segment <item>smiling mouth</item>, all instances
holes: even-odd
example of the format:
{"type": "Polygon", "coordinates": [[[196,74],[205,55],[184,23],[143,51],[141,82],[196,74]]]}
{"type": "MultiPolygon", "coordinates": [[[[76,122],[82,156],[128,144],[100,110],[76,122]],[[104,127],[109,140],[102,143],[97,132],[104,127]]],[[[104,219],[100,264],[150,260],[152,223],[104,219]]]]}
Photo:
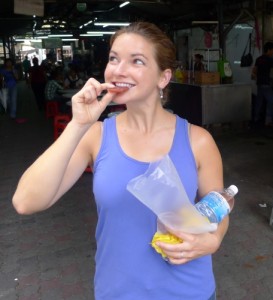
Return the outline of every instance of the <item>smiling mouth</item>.
{"type": "Polygon", "coordinates": [[[130,88],[134,87],[134,85],[133,84],[118,82],[113,82],[113,84],[117,87],[125,88],[123,87],[125,87],[129,89],[130,88]]]}
{"type": "Polygon", "coordinates": [[[124,92],[128,90],[133,87],[135,86],[133,85],[128,83],[124,83],[114,82],[112,83],[116,86],[113,88],[109,88],[108,91],[111,92],[119,93],[124,92]]]}

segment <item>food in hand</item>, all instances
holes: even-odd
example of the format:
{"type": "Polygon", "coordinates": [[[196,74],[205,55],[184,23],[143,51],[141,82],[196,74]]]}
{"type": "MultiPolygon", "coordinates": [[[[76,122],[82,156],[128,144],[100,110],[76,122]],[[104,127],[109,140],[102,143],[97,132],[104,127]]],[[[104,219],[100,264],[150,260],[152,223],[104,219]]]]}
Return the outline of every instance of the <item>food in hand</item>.
{"type": "Polygon", "coordinates": [[[156,232],[153,237],[151,244],[152,246],[156,251],[157,252],[162,255],[163,258],[166,258],[167,256],[161,248],[157,245],[156,246],[156,242],[160,241],[161,242],[172,244],[176,244],[184,242],[183,241],[183,240],[169,233],[164,233],[156,232]]]}

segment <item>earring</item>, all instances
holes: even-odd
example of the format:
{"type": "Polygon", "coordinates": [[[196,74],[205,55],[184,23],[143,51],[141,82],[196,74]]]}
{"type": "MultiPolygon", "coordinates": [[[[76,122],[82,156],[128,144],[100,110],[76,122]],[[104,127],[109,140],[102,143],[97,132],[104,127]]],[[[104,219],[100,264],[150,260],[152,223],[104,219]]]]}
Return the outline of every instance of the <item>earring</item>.
{"type": "Polygon", "coordinates": [[[163,94],[163,89],[160,89],[159,91],[160,99],[163,99],[164,95],[163,94]]]}

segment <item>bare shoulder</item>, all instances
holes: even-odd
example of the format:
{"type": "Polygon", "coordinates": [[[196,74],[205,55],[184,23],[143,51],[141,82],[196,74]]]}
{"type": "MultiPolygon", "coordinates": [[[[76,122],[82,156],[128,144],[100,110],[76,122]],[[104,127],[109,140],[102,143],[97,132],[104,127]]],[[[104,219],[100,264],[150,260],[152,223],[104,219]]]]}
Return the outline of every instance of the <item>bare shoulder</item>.
{"type": "Polygon", "coordinates": [[[198,172],[198,195],[201,197],[208,193],[210,191],[216,189],[221,189],[223,186],[223,168],[221,155],[219,150],[211,134],[205,129],[199,126],[191,125],[190,128],[190,133],[192,149],[195,159],[198,172]]]}
{"type": "Polygon", "coordinates": [[[213,138],[211,134],[204,128],[203,127],[191,124],[190,123],[190,127],[189,131],[191,142],[193,147],[200,147],[208,145],[211,143],[215,143],[213,138]]]}
{"type": "Polygon", "coordinates": [[[103,129],[103,123],[100,121],[98,121],[91,126],[90,127],[84,136],[82,140],[82,142],[89,144],[93,144],[94,145],[100,141],[103,129]]]}
{"type": "Polygon", "coordinates": [[[91,126],[87,132],[88,135],[100,135],[102,131],[102,122],[100,121],[95,122],[92,126],[91,126]]]}
{"type": "Polygon", "coordinates": [[[202,162],[202,161],[207,160],[205,161],[210,161],[215,159],[218,160],[220,156],[220,153],[215,141],[211,134],[205,129],[202,127],[194,125],[190,125],[189,133],[191,142],[191,146],[198,166],[200,166],[202,162]]]}

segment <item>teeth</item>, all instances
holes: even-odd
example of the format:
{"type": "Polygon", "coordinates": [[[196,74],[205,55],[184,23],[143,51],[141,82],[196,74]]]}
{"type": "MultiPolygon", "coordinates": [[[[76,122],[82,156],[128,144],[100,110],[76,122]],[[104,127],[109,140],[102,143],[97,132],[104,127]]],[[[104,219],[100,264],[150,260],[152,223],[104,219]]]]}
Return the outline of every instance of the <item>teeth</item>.
{"type": "Polygon", "coordinates": [[[128,83],[116,83],[114,84],[118,87],[125,87],[129,88],[133,87],[133,85],[128,83]]]}

